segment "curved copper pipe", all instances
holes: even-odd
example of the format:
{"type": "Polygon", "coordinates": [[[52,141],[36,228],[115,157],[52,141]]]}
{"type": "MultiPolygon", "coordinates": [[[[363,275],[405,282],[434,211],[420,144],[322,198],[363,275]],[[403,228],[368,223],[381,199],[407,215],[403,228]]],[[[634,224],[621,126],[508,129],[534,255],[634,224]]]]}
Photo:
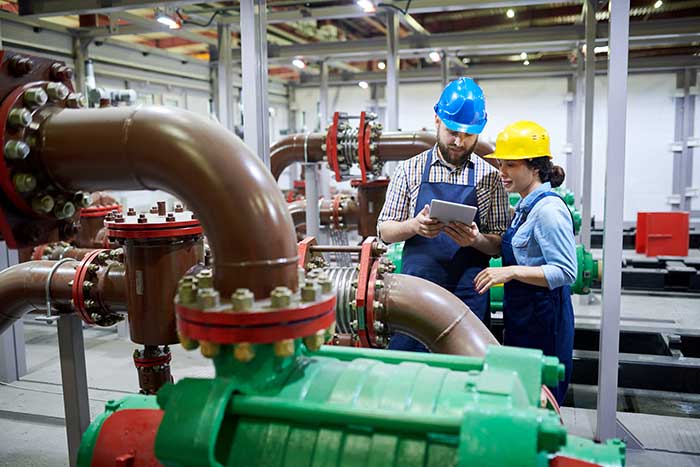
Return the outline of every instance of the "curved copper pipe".
{"type": "MultiPolygon", "coordinates": [[[[46,310],[46,282],[50,272],[56,261],[42,260],[40,261],[30,261],[14,265],[0,272],[0,296],[3,302],[0,312],[0,334],[8,328],[25,314],[35,309],[46,310]]],[[[121,312],[126,311],[126,285],[124,266],[118,265],[107,270],[99,278],[97,285],[102,303],[109,312],[121,312]]],[[[67,311],[71,309],[72,283],[78,261],[61,264],[57,267],[51,279],[50,290],[52,304],[59,309],[63,308],[67,311]]]]}
{"type": "Polygon", "coordinates": [[[250,288],[257,296],[266,297],[275,286],[286,286],[293,290],[298,288],[295,236],[292,221],[281,193],[268,170],[241,140],[223,128],[191,112],[165,107],[114,108],[58,111],[41,124],[38,150],[45,169],[53,182],[67,191],[128,190],[164,190],[183,200],[199,217],[211,245],[214,259],[215,287],[225,298],[237,288],[250,288]]]}
{"type": "Polygon", "coordinates": [[[484,325],[459,298],[450,292],[427,280],[412,276],[400,274],[385,274],[384,279],[384,287],[380,295],[383,306],[377,314],[378,318],[388,326],[392,332],[402,332],[420,341],[433,352],[438,353],[484,357],[488,345],[498,345],[497,340],[484,325]]]}
{"type": "MultiPolygon", "coordinates": [[[[297,234],[305,234],[306,230],[306,199],[291,202],[287,204],[289,212],[292,218],[297,234]]],[[[354,199],[346,199],[341,205],[339,213],[343,218],[343,225],[347,228],[353,229],[357,227],[359,218],[359,207],[357,203],[354,199]]],[[[322,199],[319,202],[319,213],[320,225],[327,226],[333,224],[333,201],[322,199]]],[[[302,239],[306,235],[302,235],[302,239]]]]}
{"type": "Polygon", "coordinates": [[[283,171],[294,163],[299,162],[305,162],[305,151],[304,147],[306,143],[306,153],[308,162],[322,162],[325,156],[325,151],[322,147],[326,140],[326,133],[311,133],[307,135],[303,134],[290,135],[280,140],[273,145],[270,150],[270,170],[276,181],[283,171]]]}

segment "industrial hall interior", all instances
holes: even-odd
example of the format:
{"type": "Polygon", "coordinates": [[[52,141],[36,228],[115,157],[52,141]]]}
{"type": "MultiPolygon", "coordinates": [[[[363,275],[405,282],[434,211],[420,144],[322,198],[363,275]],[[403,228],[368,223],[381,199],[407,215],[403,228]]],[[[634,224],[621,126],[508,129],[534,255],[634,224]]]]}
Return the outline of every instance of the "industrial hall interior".
{"type": "Polygon", "coordinates": [[[238,0],[234,1],[72,0],[0,0],[0,289],[0,467],[385,467],[389,466],[462,467],[700,467],[700,108],[700,0],[238,0]]]}

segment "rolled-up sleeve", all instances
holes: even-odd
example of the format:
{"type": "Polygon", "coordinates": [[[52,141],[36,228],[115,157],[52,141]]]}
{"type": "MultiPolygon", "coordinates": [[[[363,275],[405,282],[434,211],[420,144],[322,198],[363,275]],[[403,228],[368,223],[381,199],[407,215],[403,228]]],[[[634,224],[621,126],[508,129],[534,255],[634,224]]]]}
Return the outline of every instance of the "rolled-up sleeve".
{"type": "Polygon", "coordinates": [[[488,225],[483,229],[483,233],[497,234],[501,235],[507,230],[510,220],[510,216],[508,196],[502,184],[500,176],[498,172],[492,172],[490,175],[490,206],[487,218],[488,225]]]}
{"type": "Polygon", "coordinates": [[[401,222],[408,219],[410,215],[410,195],[407,174],[403,160],[397,167],[393,174],[388,187],[384,205],[378,218],[378,225],[385,221],[390,220],[401,222]]]}
{"type": "Polygon", "coordinates": [[[557,200],[555,203],[548,203],[538,211],[538,218],[534,224],[534,238],[539,245],[544,259],[543,269],[549,288],[552,289],[571,284],[576,280],[577,272],[576,250],[570,214],[564,204],[557,200]]]}

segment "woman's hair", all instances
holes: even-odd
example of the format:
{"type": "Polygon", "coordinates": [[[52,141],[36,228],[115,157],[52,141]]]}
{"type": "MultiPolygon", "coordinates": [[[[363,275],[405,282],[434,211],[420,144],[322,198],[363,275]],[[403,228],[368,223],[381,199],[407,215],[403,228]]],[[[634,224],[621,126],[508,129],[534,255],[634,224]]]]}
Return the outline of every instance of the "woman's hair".
{"type": "Polygon", "coordinates": [[[527,166],[531,169],[538,170],[539,177],[542,182],[550,182],[553,188],[563,184],[565,177],[565,170],[560,166],[554,165],[549,157],[545,156],[526,160],[527,166]]]}

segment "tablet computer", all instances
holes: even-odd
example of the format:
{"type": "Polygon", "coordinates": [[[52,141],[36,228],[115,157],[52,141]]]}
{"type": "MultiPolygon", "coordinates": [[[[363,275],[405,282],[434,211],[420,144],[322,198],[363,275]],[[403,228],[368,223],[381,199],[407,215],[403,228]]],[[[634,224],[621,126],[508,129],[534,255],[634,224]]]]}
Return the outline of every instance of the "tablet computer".
{"type": "Polygon", "coordinates": [[[477,207],[434,199],[432,199],[430,207],[430,217],[438,220],[445,224],[448,224],[453,221],[457,221],[469,225],[473,222],[477,211],[477,207]]]}

